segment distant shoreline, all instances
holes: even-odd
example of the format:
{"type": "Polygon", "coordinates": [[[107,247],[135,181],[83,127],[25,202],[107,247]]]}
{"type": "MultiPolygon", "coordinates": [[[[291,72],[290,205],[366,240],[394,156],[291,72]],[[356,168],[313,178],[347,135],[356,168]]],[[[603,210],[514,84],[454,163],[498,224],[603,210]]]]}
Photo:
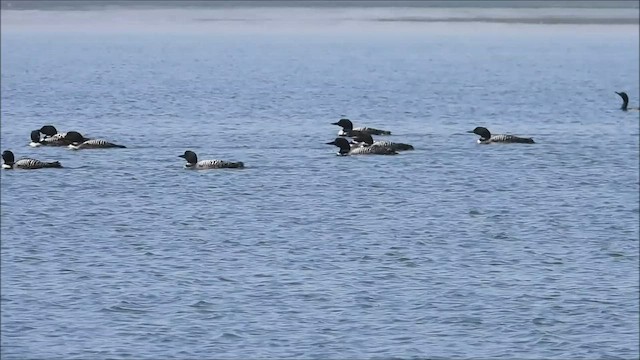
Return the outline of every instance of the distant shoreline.
{"type": "MultiPolygon", "coordinates": [[[[399,1],[342,1],[267,1],[235,2],[232,7],[227,1],[189,1],[179,4],[188,6],[176,6],[176,1],[132,1],[121,7],[122,1],[67,1],[47,2],[47,9],[37,7],[45,5],[43,1],[20,1],[21,9],[11,7],[2,11],[2,30],[29,30],[38,29],[45,31],[58,29],[79,30],[123,31],[129,28],[141,31],[208,31],[260,29],[264,31],[272,29],[288,29],[292,31],[301,31],[307,29],[325,30],[350,29],[375,29],[388,30],[445,24],[465,25],[472,27],[479,23],[490,24],[553,25],[640,26],[640,8],[613,7],[610,5],[638,5],[638,1],[603,1],[611,6],[604,8],[584,7],[558,7],[565,2],[551,2],[556,6],[544,7],[524,7],[541,1],[435,1],[431,2],[399,1]],[[518,7],[512,8],[505,5],[517,3],[518,7]],[[70,9],[66,7],[71,3],[78,5],[70,9]],[[354,2],[365,6],[353,6],[354,2]]],[[[571,5],[584,5],[585,1],[575,1],[571,5]]],[[[14,3],[2,0],[3,7],[14,3]]],[[[592,1],[593,6],[604,2],[592,1]]]]}
{"type": "Polygon", "coordinates": [[[76,1],[70,0],[57,1],[49,0],[1,0],[1,6],[3,10],[74,10],[78,11],[87,10],[112,9],[116,8],[125,9],[158,9],[213,8],[283,7],[312,8],[366,8],[379,7],[383,8],[396,7],[435,8],[547,8],[637,9],[640,7],[637,0],[613,0],[587,1],[583,0],[567,1],[526,1],[511,0],[493,1],[484,0],[418,1],[389,0],[381,1],[328,0],[312,1],[314,0],[287,1],[256,0],[250,1],[183,1],[175,0],[169,1],[97,0],[93,1],[81,0],[76,1]]]}

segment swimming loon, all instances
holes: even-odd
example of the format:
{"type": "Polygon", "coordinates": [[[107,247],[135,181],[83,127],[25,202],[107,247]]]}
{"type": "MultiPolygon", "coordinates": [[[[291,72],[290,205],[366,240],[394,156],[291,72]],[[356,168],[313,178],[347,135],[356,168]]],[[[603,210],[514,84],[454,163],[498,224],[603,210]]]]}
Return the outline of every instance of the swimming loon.
{"type": "Polygon", "coordinates": [[[50,146],[64,146],[70,144],[64,140],[66,133],[58,133],[56,128],[51,125],[43,125],[39,130],[31,131],[31,137],[32,141],[29,145],[35,147],[43,145],[50,146]],[[44,134],[44,138],[40,139],[40,133],[44,134]]]}
{"type": "Polygon", "coordinates": [[[354,141],[362,142],[366,146],[370,146],[375,145],[380,146],[389,147],[396,151],[414,150],[413,146],[408,144],[392,142],[390,141],[378,141],[374,142],[372,136],[369,134],[360,134],[354,137],[354,141]]]}
{"type": "Polygon", "coordinates": [[[244,168],[244,162],[232,162],[220,160],[204,160],[198,161],[196,153],[187,149],[183,155],[179,155],[179,157],[183,158],[188,162],[185,164],[185,168],[190,169],[194,169],[198,170],[203,169],[231,168],[244,168]]]}
{"type": "Polygon", "coordinates": [[[342,138],[337,138],[333,141],[325,144],[334,145],[340,148],[339,152],[336,154],[341,156],[354,155],[394,155],[398,153],[390,147],[374,145],[368,146],[356,146],[352,147],[350,143],[346,139],[342,138]]]}
{"type": "Polygon", "coordinates": [[[635,111],[640,110],[640,108],[628,108],[628,104],[629,100],[628,95],[624,92],[614,92],[617,94],[622,98],[623,102],[623,103],[620,109],[624,111],[628,111],[631,110],[635,111]]]}
{"type": "Polygon", "coordinates": [[[2,164],[3,169],[11,169],[15,168],[24,169],[56,168],[61,168],[62,166],[59,161],[50,162],[46,162],[34,159],[27,158],[16,161],[13,152],[6,150],[2,152],[2,157],[4,161],[3,166],[2,164]]]}
{"type": "Polygon", "coordinates": [[[69,144],[64,138],[61,134],[56,134],[51,137],[40,138],[40,130],[33,130],[30,135],[31,141],[28,145],[32,147],[47,146],[64,146],[69,144]]]}
{"type": "Polygon", "coordinates": [[[118,145],[107,141],[102,139],[88,139],[83,136],[78,132],[74,131],[70,131],[65,134],[64,140],[67,141],[69,148],[75,150],[86,149],[109,148],[127,148],[123,145],[118,145]]]}
{"type": "Polygon", "coordinates": [[[477,127],[473,130],[467,133],[474,133],[480,136],[480,138],[478,141],[479,144],[502,143],[535,143],[532,138],[526,138],[520,137],[513,135],[502,134],[492,135],[489,130],[483,127],[477,127]]]}
{"type": "Polygon", "coordinates": [[[349,119],[343,118],[336,122],[331,125],[337,125],[343,128],[338,132],[338,136],[345,136],[352,137],[362,133],[373,135],[391,135],[390,131],[376,129],[374,128],[363,127],[353,128],[353,124],[349,119]]]}

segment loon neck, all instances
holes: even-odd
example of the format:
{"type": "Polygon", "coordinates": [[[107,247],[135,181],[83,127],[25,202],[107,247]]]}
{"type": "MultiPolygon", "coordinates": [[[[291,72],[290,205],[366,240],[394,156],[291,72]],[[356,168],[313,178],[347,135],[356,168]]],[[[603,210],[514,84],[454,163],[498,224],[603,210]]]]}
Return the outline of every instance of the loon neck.
{"type": "Polygon", "coordinates": [[[627,97],[623,97],[623,103],[620,109],[624,111],[627,111],[628,109],[628,103],[629,101],[627,97]]]}
{"type": "Polygon", "coordinates": [[[623,101],[623,103],[621,107],[621,110],[626,111],[628,110],[628,106],[629,100],[628,95],[624,92],[616,92],[621,98],[623,101]]]}

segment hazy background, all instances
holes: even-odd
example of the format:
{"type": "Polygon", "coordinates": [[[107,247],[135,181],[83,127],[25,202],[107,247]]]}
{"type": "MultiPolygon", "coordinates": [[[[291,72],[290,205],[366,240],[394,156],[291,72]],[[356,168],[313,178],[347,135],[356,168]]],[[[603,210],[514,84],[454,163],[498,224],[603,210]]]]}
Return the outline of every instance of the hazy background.
{"type": "Polygon", "coordinates": [[[150,8],[173,7],[254,7],[258,6],[275,7],[285,6],[290,7],[455,7],[497,8],[501,7],[512,8],[539,8],[556,7],[579,8],[638,8],[638,1],[27,1],[2,1],[2,8],[25,9],[79,9],[113,7],[141,7],[150,8]]]}
{"type": "Polygon", "coordinates": [[[368,1],[134,1],[2,1],[2,31],[79,31],[123,32],[130,31],[197,32],[215,30],[249,30],[270,31],[286,29],[300,31],[314,30],[329,31],[367,31],[381,29],[385,31],[410,28],[415,29],[416,23],[459,23],[473,22],[539,24],[573,24],[638,25],[639,19],[638,1],[368,1]]]}

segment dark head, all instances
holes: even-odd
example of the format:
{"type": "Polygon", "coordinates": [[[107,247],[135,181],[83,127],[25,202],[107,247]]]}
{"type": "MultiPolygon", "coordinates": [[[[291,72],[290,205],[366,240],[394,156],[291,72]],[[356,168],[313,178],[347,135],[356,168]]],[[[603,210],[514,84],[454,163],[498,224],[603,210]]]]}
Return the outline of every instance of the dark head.
{"type": "Polygon", "coordinates": [[[367,144],[368,145],[372,145],[374,141],[373,140],[372,136],[369,134],[363,133],[361,133],[354,137],[354,140],[358,142],[363,142],[367,144]]]}
{"type": "Polygon", "coordinates": [[[182,155],[179,155],[179,157],[184,158],[187,162],[189,164],[196,164],[198,160],[197,161],[197,156],[195,152],[188,150],[182,155]]]}
{"type": "Polygon", "coordinates": [[[340,149],[339,153],[342,154],[346,154],[350,152],[351,148],[348,140],[344,138],[337,138],[333,141],[325,144],[332,145],[339,147],[340,149]]]}
{"type": "Polygon", "coordinates": [[[624,92],[614,92],[617,94],[622,98],[623,102],[621,109],[626,111],[628,106],[629,99],[627,94],[624,92]]]}
{"type": "Polygon", "coordinates": [[[351,131],[353,128],[353,124],[349,119],[343,118],[338,121],[339,122],[333,123],[331,124],[341,126],[344,130],[351,131]]]}
{"type": "Polygon", "coordinates": [[[87,139],[78,132],[74,131],[70,131],[68,132],[67,132],[64,138],[64,141],[69,144],[78,144],[83,142],[87,140],[87,139]]]}
{"type": "Polygon", "coordinates": [[[3,150],[2,157],[3,159],[5,164],[12,166],[15,162],[15,159],[14,155],[11,151],[7,150],[5,150],[4,152],[3,150]]]}
{"type": "Polygon", "coordinates": [[[47,136],[53,136],[58,133],[57,129],[54,126],[50,125],[45,125],[40,128],[39,132],[46,135],[47,136]]]}
{"type": "Polygon", "coordinates": [[[39,143],[41,142],[40,135],[40,131],[36,130],[35,130],[31,132],[30,136],[33,143],[39,143]]]}
{"type": "Polygon", "coordinates": [[[481,138],[481,140],[489,140],[487,139],[491,138],[491,134],[489,130],[487,128],[483,127],[476,127],[474,130],[470,131],[467,132],[469,133],[473,133],[479,135],[481,138]]]}

